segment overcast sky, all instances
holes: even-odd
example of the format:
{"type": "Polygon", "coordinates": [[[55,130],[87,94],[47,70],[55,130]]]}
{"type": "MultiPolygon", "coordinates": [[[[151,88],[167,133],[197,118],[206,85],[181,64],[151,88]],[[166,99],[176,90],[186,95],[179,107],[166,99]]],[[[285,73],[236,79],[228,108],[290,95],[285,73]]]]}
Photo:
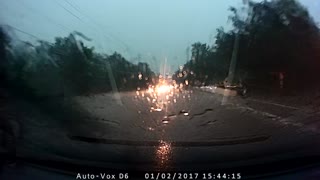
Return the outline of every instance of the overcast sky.
{"type": "MultiPolygon", "coordinates": [[[[230,24],[228,20],[229,13],[228,8],[232,6],[238,7],[242,5],[242,0],[159,0],[155,1],[149,0],[0,0],[0,23],[10,25],[33,35],[41,39],[53,42],[55,36],[65,36],[74,30],[80,31],[94,40],[85,44],[95,47],[98,52],[104,52],[109,54],[114,51],[118,51],[122,54],[129,60],[136,63],[136,57],[141,53],[142,61],[150,62],[152,69],[158,71],[159,65],[166,56],[171,67],[175,69],[186,61],[186,48],[191,44],[198,41],[206,43],[212,44],[216,29],[222,26],[226,29],[230,28],[230,24]],[[157,60],[152,60],[153,55],[157,60]]],[[[300,0],[300,2],[308,8],[310,13],[314,18],[316,22],[320,22],[320,1],[316,0],[300,0]]],[[[21,40],[35,40],[34,38],[17,31],[16,34],[21,40]]]]}

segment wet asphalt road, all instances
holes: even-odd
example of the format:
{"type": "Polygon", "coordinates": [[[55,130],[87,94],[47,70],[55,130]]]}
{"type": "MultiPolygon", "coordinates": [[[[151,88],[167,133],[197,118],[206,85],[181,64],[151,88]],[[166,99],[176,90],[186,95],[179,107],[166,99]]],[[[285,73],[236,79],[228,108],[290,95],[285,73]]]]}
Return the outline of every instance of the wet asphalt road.
{"type": "Polygon", "coordinates": [[[185,169],[197,167],[204,169],[213,165],[217,167],[224,167],[273,161],[277,159],[309,155],[318,153],[319,131],[320,124],[318,120],[320,116],[307,108],[292,108],[252,99],[243,99],[239,97],[227,97],[197,90],[185,90],[181,92],[167,93],[155,96],[143,90],[135,92],[128,92],[116,94],[103,94],[87,97],[76,97],[73,101],[89,114],[86,119],[73,119],[67,122],[51,123],[45,123],[37,118],[32,118],[32,123],[27,124],[25,133],[18,152],[22,156],[27,156],[48,159],[60,159],[64,161],[88,161],[105,166],[111,166],[115,168],[136,168],[147,169],[151,167],[163,169],[172,168],[185,169]],[[35,148],[38,153],[34,154],[35,148]]]}

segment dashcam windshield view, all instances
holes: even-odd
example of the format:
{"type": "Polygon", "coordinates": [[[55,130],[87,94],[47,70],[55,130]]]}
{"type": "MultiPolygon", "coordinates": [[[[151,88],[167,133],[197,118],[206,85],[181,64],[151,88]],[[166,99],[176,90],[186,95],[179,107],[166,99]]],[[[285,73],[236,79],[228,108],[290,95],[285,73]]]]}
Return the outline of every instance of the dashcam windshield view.
{"type": "Polygon", "coordinates": [[[187,179],[320,179],[320,18],[320,2],[311,0],[208,0],[198,1],[98,0],[1,0],[0,8],[0,179],[144,179],[148,180],[187,179]]]}

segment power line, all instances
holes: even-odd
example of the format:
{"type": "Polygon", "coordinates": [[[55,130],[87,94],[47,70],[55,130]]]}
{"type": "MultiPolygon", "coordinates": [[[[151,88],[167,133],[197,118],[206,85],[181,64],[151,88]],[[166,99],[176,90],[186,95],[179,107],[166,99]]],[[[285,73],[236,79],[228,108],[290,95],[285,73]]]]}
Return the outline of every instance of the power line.
{"type": "MultiPolygon", "coordinates": [[[[65,10],[75,17],[80,21],[85,24],[87,24],[85,22],[73,13],[68,9],[61,4],[59,3],[55,0],[58,5],[65,10]]],[[[72,4],[66,1],[72,8],[81,13],[75,6],[71,5],[72,4]]],[[[95,29],[91,29],[95,32],[97,30],[95,29]]],[[[92,28],[94,27],[88,26],[86,26],[92,28]]],[[[108,37],[107,39],[109,39],[108,37]]]]}
{"type": "MultiPolygon", "coordinates": [[[[100,29],[101,27],[101,25],[97,23],[94,19],[89,16],[88,14],[84,13],[84,11],[80,10],[80,8],[76,5],[73,4],[67,0],[63,0],[66,2],[74,9],[81,14],[90,20],[91,20],[91,22],[95,24],[97,27],[98,25],[100,29]]],[[[115,38],[114,36],[113,38],[115,38]]],[[[120,39],[119,41],[121,41],[120,39]]]]}
{"type": "MultiPolygon", "coordinates": [[[[68,9],[61,4],[59,3],[55,0],[56,3],[62,8],[68,12],[75,17],[80,21],[85,24],[86,24],[81,18],[77,16],[68,9]]],[[[75,9],[77,8],[70,3],[66,1],[69,5],[73,7],[73,9],[74,9],[79,12],[82,13],[77,9],[75,9]]],[[[96,30],[95,29],[91,29],[95,32],[96,30]]],[[[86,26],[91,28],[93,27],[90,26],[86,26]]],[[[97,33],[93,33],[95,34],[97,33]]]]}
{"type": "MultiPolygon", "coordinates": [[[[67,3],[74,9],[81,14],[82,14],[87,17],[90,21],[100,28],[101,32],[103,33],[103,31],[100,25],[94,21],[91,17],[84,13],[77,7],[68,1],[66,0],[64,1],[67,3]]],[[[46,18],[49,21],[57,25],[66,31],[70,31],[71,32],[70,28],[67,27],[61,24],[56,22],[52,19],[44,14],[38,11],[38,12],[41,16],[46,18]]],[[[56,0],[55,0],[56,4],[62,8],[66,11],[71,15],[83,23],[87,24],[82,20],[82,19],[71,11],[56,0]]],[[[109,35],[119,43],[119,42],[125,47],[124,51],[129,51],[129,47],[122,41],[116,37],[112,35],[109,35]]],[[[35,8],[31,8],[23,2],[21,2],[24,6],[30,10],[30,11],[35,12],[35,8]]],[[[111,40],[111,41],[113,40],[109,38],[102,34],[105,38],[111,40]]],[[[30,36],[37,39],[41,39],[34,36],[30,36]]],[[[94,28],[94,26],[93,26],[89,26],[87,27],[94,28]]],[[[96,30],[97,29],[93,29],[94,33],[96,30]]]]}
{"type": "MultiPolygon", "coordinates": [[[[40,38],[30,33],[26,32],[27,31],[21,30],[22,29],[16,28],[17,27],[11,26],[11,25],[6,25],[8,28],[18,31],[19,32],[27,35],[29,36],[32,37],[37,40],[37,42],[41,43],[46,42],[47,43],[47,45],[51,46],[51,47],[54,47],[55,45],[54,43],[50,43],[51,42],[45,41],[40,39],[40,38]]],[[[21,40],[17,38],[18,41],[22,42],[30,46],[36,47],[33,45],[31,43],[21,40]]],[[[53,51],[58,52],[58,51],[60,52],[59,54],[63,54],[63,53],[60,53],[64,51],[63,49],[60,49],[61,50],[61,52],[59,51],[59,49],[56,49],[53,51]]]]}
{"type": "MultiPolygon", "coordinates": [[[[65,0],[66,3],[79,13],[86,17],[94,24],[98,27],[99,27],[102,35],[103,36],[107,39],[112,41],[113,40],[105,36],[104,32],[101,27],[101,25],[96,22],[95,21],[95,20],[88,15],[82,11],[80,10],[81,9],[67,0],[65,0]]],[[[118,38],[113,35],[109,32],[109,36],[115,40],[114,42],[118,43],[120,42],[119,46],[120,45],[122,45],[124,47],[124,51],[126,52],[130,52],[130,49],[128,45],[118,38]]],[[[70,10],[66,8],[62,5],[59,3],[57,3],[58,5],[70,13],[74,15],[70,10]]],[[[84,23],[78,16],[76,16],[80,21],[84,23]]]]}
{"type": "MultiPolygon", "coordinates": [[[[92,18],[88,15],[82,11],[81,11],[79,7],[73,4],[67,0],[64,1],[69,4],[71,7],[84,16],[88,18],[88,19],[102,30],[103,29],[101,25],[99,24],[92,18]]],[[[118,38],[110,32],[109,31],[109,36],[122,44],[123,47],[124,45],[125,51],[130,51],[130,49],[128,45],[120,39],[118,38]]],[[[105,37],[108,39],[110,38],[105,37]]]]}
{"type": "Polygon", "coordinates": [[[22,1],[20,0],[20,2],[24,7],[28,9],[32,12],[36,12],[42,17],[43,17],[49,21],[55,24],[61,28],[63,30],[69,33],[72,31],[71,29],[66,26],[63,25],[57,22],[45,14],[41,13],[40,12],[40,11],[36,9],[31,7],[22,1]]]}
{"type": "Polygon", "coordinates": [[[83,13],[75,6],[67,0],[64,1],[67,3],[74,9],[81,14],[85,14],[83,13]]]}
{"type": "MultiPolygon", "coordinates": [[[[29,35],[29,36],[34,38],[39,42],[41,43],[46,42],[48,46],[54,47],[54,44],[46,41],[41,40],[40,38],[32,34],[20,29],[10,25],[5,25],[10,29],[12,29],[24,34],[29,35]]],[[[22,39],[17,38],[16,40],[21,42],[28,46],[35,47],[33,48],[37,47],[35,46],[29,42],[21,40],[22,39]]],[[[55,54],[64,55],[63,50],[64,49],[53,49],[53,51],[55,54]]],[[[56,62],[51,59],[48,60],[54,65],[54,66],[59,67],[56,62]]]]}
{"type": "Polygon", "coordinates": [[[54,0],[56,3],[57,4],[66,11],[70,14],[76,18],[80,21],[83,22],[79,17],[74,14],[69,10],[62,5],[56,0],[54,0]]]}
{"type": "Polygon", "coordinates": [[[34,35],[20,29],[12,26],[10,25],[5,25],[11,29],[13,29],[24,34],[29,35],[29,36],[34,38],[38,40],[40,40],[40,38],[34,35]]]}

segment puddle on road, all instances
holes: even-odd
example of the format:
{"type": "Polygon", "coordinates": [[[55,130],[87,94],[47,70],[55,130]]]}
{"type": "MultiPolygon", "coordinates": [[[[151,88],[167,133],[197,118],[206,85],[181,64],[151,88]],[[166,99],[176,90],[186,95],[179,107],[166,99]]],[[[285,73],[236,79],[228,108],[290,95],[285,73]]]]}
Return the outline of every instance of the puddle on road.
{"type": "Polygon", "coordinates": [[[205,126],[215,124],[213,123],[217,122],[217,120],[210,120],[212,121],[208,121],[204,123],[199,125],[200,126],[205,126]]]}
{"type": "Polygon", "coordinates": [[[194,114],[189,118],[190,120],[197,116],[201,116],[207,114],[205,113],[210,112],[214,110],[212,108],[208,108],[203,111],[204,112],[194,114]]]}

